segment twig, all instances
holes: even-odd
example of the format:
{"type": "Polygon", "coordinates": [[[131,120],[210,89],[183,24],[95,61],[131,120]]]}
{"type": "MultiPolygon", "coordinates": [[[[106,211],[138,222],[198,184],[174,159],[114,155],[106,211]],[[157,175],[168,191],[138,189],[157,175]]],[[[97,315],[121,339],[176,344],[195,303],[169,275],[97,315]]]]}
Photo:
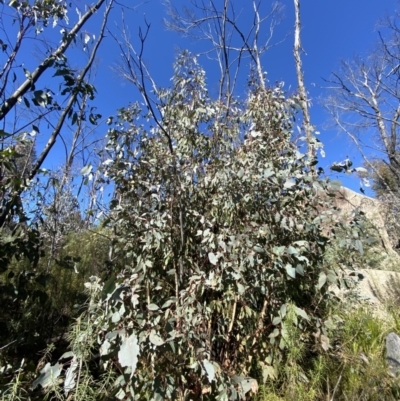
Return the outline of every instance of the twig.
{"type": "Polygon", "coordinates": [[[235,302],[234,300],[232,315],[230,324],[228,329],[228,333],[230,333],[232,331],[235,319],[237,307],[237,298],[235,295],[235,302]]]}
{"type": "Polygon", "coordinates": [[[334,401],[334,396],[339,385],[342,378],[342,373],[344,368],[342,368],[342,371],[336,384],[333,391],[332,396],[330,400],[330,401],[334,401]]]}
{"type": "Polygon", "coordinates": [[[0,348],[0,351],[4,350],[6,348],[17,341],[18,340],[15,340],[11,342],[0,348]]]}
{"type": "Polygon", "coordinates": [[[254,337],[253,342],[253,346],[254,346],[258,339],[262,331],[264,325],[263,322],[268,304],[268,300],[267,297],[264,301],[263,307],[260,314],[258,321],[257,328],[254,337]]]}

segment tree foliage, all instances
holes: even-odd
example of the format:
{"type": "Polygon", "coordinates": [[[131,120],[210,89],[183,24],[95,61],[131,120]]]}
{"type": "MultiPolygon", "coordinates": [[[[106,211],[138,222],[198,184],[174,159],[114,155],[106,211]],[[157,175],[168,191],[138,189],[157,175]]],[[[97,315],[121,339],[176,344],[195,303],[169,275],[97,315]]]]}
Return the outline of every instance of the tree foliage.
{"type": "MultiPolygon", "coordinates": [[[[0,115],[0,301],[2,308],[0,323],[0,343],[2,374],[7,363],[31,356],[44,348],[53,335],[59,335],[65,328],[65,322],[61,322],[63,313],[52,306],[49,297],[54,287],[50,284],[56,277],[43,267],[43,232],[38,223],[47,218],[40,208],[42,167],[57,142],[64,140],[65,128],[80,124],[86,117],[94,125],[99,117],[87,103],[94,98],[95,89],[90,80],[90,73],[99,47],[102,42],[108,17],[113,1],[99,0],[83,11],[70,16],[68,12],[72,4],[66,1],[47,0],[14,1],[0,1],[0,115]],[[105,10],[98,31],[87,39],[87,32],[83,37],[82,28],[102,6],[105,10]],[[73,68],[69,58],[83,40],[87,56],[83,66],[75,59],[73,68]],[[34,47],[39,54],[39,60],[31,54],[34,47]],[[40,133],[42,141],[35,141],[40,133]]],[[[77,129],[73,147],[81,131],[77,129]]],[[[72,154],[76,153],[73,149],[69,149],[72,154]]]]}
{"type": "Polygon", "coordinates": [[[116,190],[108,222],[116,234],[113,252],[124,264],[114,264],[114,275],[105,283],[93,276],[87,286],[91,294],[91,304],[83,319],[87,327],[72,343],[73,356],[83,371],[90,347],[100,350],[101,368],[114,373],[117,365],[120,376],[116,381],[117,398],[124,399],[205,399],[236,400],[257,389],[258,384],[275,375],[278,364],[285,360],[289,325],[299,327],[299,340],[311,347],[329,347],[323,314],[328,284],[336,280],[336,272],[324,270],[323,262],[327,238],[321,232],[322,213],[315,203],[315,191],[326,185],[310,173],[310,160],[291,143],[292,127],[298,105],[298,97],[286,97],[281,87],[266,88],[258,86],[252,88],[245,102],[234,101],[228,109],[208,96],[205,81],[205,74],[193,56],[184,52],[176,62],[172,89],[161,89],[158,106],[163,120],[145,122],[143,113],[137,104],[120,111],[118,120],[109,132],[106,150],[108,158],[104,163],[105,178],[114,181],[116,190]]]}

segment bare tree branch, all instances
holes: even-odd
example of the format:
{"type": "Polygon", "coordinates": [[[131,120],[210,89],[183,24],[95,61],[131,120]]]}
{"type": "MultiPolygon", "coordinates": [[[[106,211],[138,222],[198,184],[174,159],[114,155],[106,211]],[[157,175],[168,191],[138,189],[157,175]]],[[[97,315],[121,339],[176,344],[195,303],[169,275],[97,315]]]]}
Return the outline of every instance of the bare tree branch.
{"type": "MultiPolygon", "coordinates": [[[[79,92],[75,90],[70,97],[68,102],[61,115],[48,141],[40,155],[39,155],[30,175],[29,179],[32,179],[36,175],[54,144],[64,124],[64,123],[78,96],[79,92]]],[[[103,40],[109,14],[112,8],[113,0],[111,0],[105,11],[103,21],[98,38],[93,48],[89,59],[86,65],[79,75],[75,85],[79,87],[83,83],[95,60],[96,55],[101,43],[103,40]]],[[[101,5],[99,1],[98,5],[101,5]]]]}
{"type": "Polygon", "coordinates": [[[261,1],[252,0],[254,18],[252,24],[245,29],[241,29],[233,0],[224,0],[223,8],[219,11],[214,1],[194,0],[192,4],[192,10],[186,7],[180,12],[172,5],[170,1],[166,1],[169,18],[164,20],[167,28],[197,40],[206,40],[211,42],[212,48],[208,52],[214,52],[221,71],[219,93],[219,99],[229,106],[243,57],[249,57],[254,64],[257,78],[261,87],[265,86],[265,78],[262,70],[261,59],[262,54],[276,44],[271,43],[274,31],[281,19],[282,7],[278,2],[274,2],[271,7],[271,11],[264,17],[260,17],[260,9],[261,1]],[[261,44],[261,37],[266,34],[261,32],[262,25],[270,19],[269,33],[265,42],[261,44]]]}
{"type": "Polygon", "coordinates": [[[122,59],[122,65],[117,66],[115,69],[125,78],[136,86],[141,94],[144,101],[149,111],[153,117],[157,125],[167,140],[169,149],[172,155],[174,153],[172,140],[171,136],[163,124],[152,103],[154,103],[150,97],[146,84],[146,80],[150,80],[153,90],[157,95],[158,91],[154,81],[151,76],[143,59],[145,44],[150,28],[150,24],[145,21],[146,28],[144,32],[139,27],[140,52],[136,52],[130,41],[130,37],[127,30],[125,23],[123,22],[122,34],[123,38],[123,44],[113,33],[109,32],[120,48],[122,59]]]}

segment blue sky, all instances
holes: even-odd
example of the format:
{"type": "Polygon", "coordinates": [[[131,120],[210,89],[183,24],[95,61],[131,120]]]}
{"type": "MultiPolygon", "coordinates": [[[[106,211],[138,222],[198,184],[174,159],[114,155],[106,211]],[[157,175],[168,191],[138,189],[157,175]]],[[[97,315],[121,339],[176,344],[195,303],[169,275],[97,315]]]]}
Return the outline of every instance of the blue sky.
{"type": "MultiPolygon", "coordinates": [[[[366,55],[378,39],[377,30],[378,19],[392,13],[398,3],[394,0],[377,1],[373,0],[359,0],[311,1],[301,1],[302,26],[303,66],[307,88],[312,102],[311,114],[313,123],[321,133],[320,138],[325,146],[326,157],[320,160],[320,164],[331,177],[341,179],[345,184],[355,190],[359,189],[359,181],[356,177],[333,174],[329,172],[329,167],[333,162],[342,160],[349,156],[357,163],[359,158],[349,139],[330,126],[329,117],[320,104],[325,92],[323,78],[329,78],[331,71],[337,70],[341,59],[348,59],[355,55],[366,55]]],[[[126,18],[133,40],[138,44],[137,37],[138,27],[143,25],[144,16],[151,25],[148,41],[146,45],[145,58],[156,81],[161,85],[168,85],[172,72],[172,64],[178,48],[189,48],[194,54],[204,49],[205,44],[185,39],[173,32],[167,31],[161,22],[166,14],[161,0],[153,0],[138,8],[135,12],[127,13],[126,18]]],[[[292,0],[283,0],[285,18],[276,29],[274,38],[278,42],[287,35],[285,41],[269,50],[263,57],[263,66],[270,84],[283,80],[288,91],[293,91],[297,86],[292,52],[293,42],[294,8],[292,0]]],[[[114,74],[105,70],[99,74],[98,88],[99,92],[98,100],[108,109],[110,105],[121,106],[137,99],[134,87],[114,74]]],[[[119,54],[112,40],[107,38],[101,54],[101,69],[118,61],[119,54]]],[[[246,1],[236,1],[241,13],[241,26],[245,27],[251,24],[250,2],[246,5],[246,1]]],[[[211,87],[218,78],[216,66],[204,57],[199,60],[206,68],[208,81],[211,87]]],[[[113,17],[116,24],[120,24],[119,10],[115,10],[113,17]]],[[[173,4],[178,7],[189,2],[173,0],[173,4]]],[[[264,10],[268,11],[271,2],[266,1],[264,10]]]]}
{"type": "MultiPolygon", "coordinates": [[[[321,133],[320,138],[325,145],[326,158],[320,160],[320,164],[331,177],[341,179],[345,185],[358,191],[360,181],[354,176],[333,175],[329,171],[329,167],[333,162],[342,160],[349,156],[357,162],[358,158],[349,140],[334,128],[329,128],[329,118],[319,101],[325,94],[323,78],[329,78],[331,71],[337,70],[341,59],[348,59],[355,55],[366,55],[378,38],[376,30],[378,19],[393,12],[398,2],[394,0],[329,0],[311,1],[301,1],[302,24],[303,64],[307,89],[312,103],[311,114],[313,123],[321,133]]],[[[187,49],[196,54],[205,50],[207,44],[190,40],[166,29],[162,21],[166,15],[162,0],[149,0],[133,11],[125,10],[125,20],[129,28],[131,37],[135,46],[139,46],[138,35],[139,26],[144,27],[144,17],[151,26],[144,57],[155,80],[161,86],[168,86],[172,75],[172,65],[178,49],[187,49]]],[[[134,86],[120,78],[110,67],[119,62],[120,52],[114,40],[108,35],[98,56],[97,73],[95,83],[98,94],[93,104],[104,117],[116,114],[116,110],[140,98],[134,86]]],[[[293,47],[293,38],[294,12],[292,0],[283,0],[285,18],[280,25],[276,28],[273,41],[277,42],[286,37],[284,41],[267,52],[263,57],[263,68],[271,85],[278,81],[284,81],[286,90],[290,93],[296,89],[297,85],[292,51],[293,47]]],[[[252,23],[251,2],[244,0],[235,0],[237,13],[240,14],[239,24],[245,31],[252,23]]],[[[206,70],[210,90],[216,87],[218,72],[216,65],[204,56],[199,59],[206,70]]],[[[115,33],[121,27],[121,8],[116,5],[110,18],[109,28],[115,33]]],[[[58,145],[46,164],[48,168],[56,168],[63,156],[62,148],[58,145]]],[[[84,32],[97,33],[101,13],[84,27],[84,32]]],[[[238,95],[245,92],[245,77],[249,64],[243,63],[244,76],[238,87],[238,95]]],[[[75,5],[83,10],[85,2],[81,0],[74,0],[74,5],[70,12],[73,21],[75,5]]],[[[176,7],[191,4],[188,0],[171,0],[176,7]]],[[[266,13],[272,5],[272,1],[264,1],[261,14],[266,13]]],[[[139,3],[131,0],[124,0],[120,2],[131,7],[139,3]]],[[[102,135],[108,128],[103,125],[97,128],[98,135],[102,135]]],[[[79,58],[70,59],[78,65],[79,58]]],[[[223,0],[216,0],[216,4],[223,3],[223,0]]],[[[260,36],[269,34],[267,30],[260,36]]]]}

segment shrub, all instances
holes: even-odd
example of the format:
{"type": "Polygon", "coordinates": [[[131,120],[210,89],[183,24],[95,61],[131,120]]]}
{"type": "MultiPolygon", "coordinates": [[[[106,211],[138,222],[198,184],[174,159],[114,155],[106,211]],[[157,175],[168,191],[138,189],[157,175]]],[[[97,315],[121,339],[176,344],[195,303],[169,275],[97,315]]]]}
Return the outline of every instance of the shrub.
{"type": "MultiPolygon", "coordinates": [[[[106,160],[104,164],[105,178],[113,180],[116,190],[108,223],[115,233],[112,254],[120,257],[113,267],[115,274],[106,284],[94,276],[87,285],[91,298],[87,313],[81,317],[71,336],[72,360],[70,369],[78,364],[81,370],[68,370],[67,375],[94,374],[91,352],[100,352],[100,363],[96,369],[119,374],[113,392],[119,399],[237,399],[257,390],[259,384],[275,376],[279,365],[289,358],[292,341],[287,327],[296,327],[296,342],[308,351],[312,348],[330,348],[324,321],[328,284],[336,280],[335,273],[324,268],[323,262],[327,241],[321,230],[323,214],[314,202],[316,188],[323,191],[326,186],[312,171],[315,160],[307,159],[291,141],[293,120],[298,106],[298,97],[286,97],[281,87],[268,88],[252,87],[246,102],[232,101],[226,105],[213,101],[206,90],[204,72],[193,57],[184,52],[177,60],[172,89],[159,90],[159,109],[162,119],[145,123],[137,104],[121,111],[115,126],[110,129],[106,160]]],[[[40,381],[45,380],[47,373],[43,372],[40,381]]]]}

